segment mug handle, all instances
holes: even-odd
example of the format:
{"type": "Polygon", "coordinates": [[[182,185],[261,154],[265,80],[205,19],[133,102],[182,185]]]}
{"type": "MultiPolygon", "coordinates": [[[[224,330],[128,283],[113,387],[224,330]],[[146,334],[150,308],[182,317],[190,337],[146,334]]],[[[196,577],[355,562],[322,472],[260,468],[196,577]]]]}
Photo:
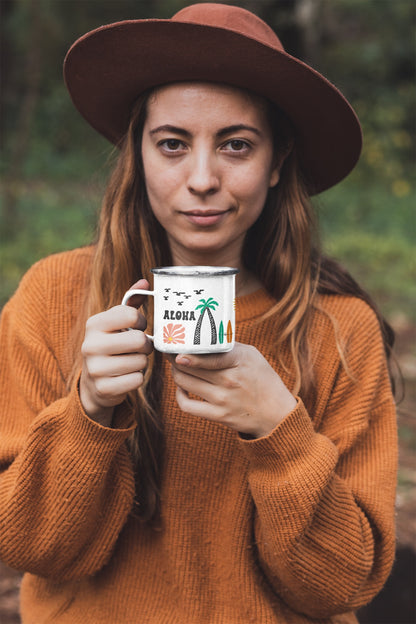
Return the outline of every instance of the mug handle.
{"type": "MultiPolygon", "coordinates": [[[[124,294],[121,305],[128,305],[128,302],[131,297],[135,295],[149,295],[154,296],[154,291],[145,290],[141,289],[133,289],[128,291],[124,294]]],[[[154,336],[152,336],[148,334],[145,335],[151,340],[154,341],[154,336]]],[[[127,329],[132,330],[132,327],[127,329]]]]}

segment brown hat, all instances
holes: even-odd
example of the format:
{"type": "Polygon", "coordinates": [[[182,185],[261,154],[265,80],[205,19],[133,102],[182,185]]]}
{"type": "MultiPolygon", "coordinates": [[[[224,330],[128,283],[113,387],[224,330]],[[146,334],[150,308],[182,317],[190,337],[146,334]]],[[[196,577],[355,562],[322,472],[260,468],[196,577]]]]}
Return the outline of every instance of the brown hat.
{"type": "Polygon", "coordinates": [[[267,98],[276,104],[291,118],[296,130],[296,143],[302,169],[310,194],[320,192],[336,184],[352,170],[360,155],[362,140],[360,124],[352,108],[340,92],[319,73],[287,53],[273,30],[257,16],[242,8],[221,4],[202,3],[185,7],[170,19],[149,19],[125,21],[103,26],[86,34],[75,42],[67,53],[64,64],[64,78],[74,104],[90,125],[112,142],[117,144],[127,131],[132,106],[140,93],[152,87],[178,81],[208,81],[226,84],[250,90],[267,98]]]}

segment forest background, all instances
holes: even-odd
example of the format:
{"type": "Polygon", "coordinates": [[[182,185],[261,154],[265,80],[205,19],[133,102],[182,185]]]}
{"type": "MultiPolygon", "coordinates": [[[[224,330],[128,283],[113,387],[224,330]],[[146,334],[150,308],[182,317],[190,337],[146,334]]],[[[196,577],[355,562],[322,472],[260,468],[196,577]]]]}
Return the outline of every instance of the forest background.
{"type": "MultiPolygon", "coordinates": [[[[255,12],[275,29],[287,50],[327,76],[348,97],[363,124],[364,144],[361,160],[351,175],[337,187],[313,199],[322,229],[322,246],[327,253],[338,258],[370,292],[396,330],[398,338],[397,352],[405,380],[406,396],[398,410],[401,447],[398,505],[399,547],[412,552],[411,569],[394,599],[401,602],[402,610],[392,618],[383,607],[377,620],[364,620],[382,624],[410,624],[407,608],[414,609],[413,594],[415,536],[416,434],[415,424],[416,378],[416,258],[415,249],[416,199],[415,176],[415,39],[416,3],[412,0],[243,0],[235,3],[255,12]]],[[[74,108],[62,80],[62,63],[68,47],[82,34],[103,24],[130,18],[169,17],[188,3],[181,0],[0,0],[1,15],[0,66],[1,73],[0,112],[1,149],[0,160],[0,307],[9,299],[26,269],[42,256],[88,243],[93,238],[106,178],[115,158],[114,148],[90,128],[74,108]]],[[[395,568],[401,573],[399,558],[395,568]]]]}

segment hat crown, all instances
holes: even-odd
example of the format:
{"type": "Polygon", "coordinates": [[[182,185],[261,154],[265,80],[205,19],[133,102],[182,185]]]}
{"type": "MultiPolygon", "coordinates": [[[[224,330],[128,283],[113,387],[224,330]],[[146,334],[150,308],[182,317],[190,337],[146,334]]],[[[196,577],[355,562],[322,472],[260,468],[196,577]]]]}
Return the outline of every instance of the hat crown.
{"type": "Polygon", "coordinates": [[[65,81],[75,105],[91,126],[115,144],[119,144],[126,135],[130,123],[132,107],[140,94],[158,86],[174,82],[201,81],[227,84],[256,93],[272,102],[287,114],[295,127],[299,162],[309,194],[317,193],[331,187],[347,175],[357,162],[361,149],[362,140],[360,124],[353,110],[343,96],[327,79],[307,65],[286,52],[273,30],[257,16],[245,9],[224,4],[200,2],[182,9],[170,19],[150,19],[128,20],[103,26],[84,35],[73,44],[67,54],[64,66],[65,81]]]}
{"type": "Polygon", "coordinates": [[[172,17],[172,21],[189,22],[195,24],[220,28],[233,31],[250,38],[255,39],[265,45],[270,46],[281,51],[285,51],[279,39],[273,30],[261,19],[249,11],[240,7],[214,3],[200,3],[185,7],[178,12],[172,17]]]}

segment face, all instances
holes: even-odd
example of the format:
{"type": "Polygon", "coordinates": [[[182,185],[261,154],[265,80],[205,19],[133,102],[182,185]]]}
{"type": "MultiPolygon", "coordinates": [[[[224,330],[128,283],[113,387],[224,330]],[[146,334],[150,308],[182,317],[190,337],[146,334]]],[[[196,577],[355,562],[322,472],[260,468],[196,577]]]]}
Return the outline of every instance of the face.
{"type": "Polygon", "coordinates": [[[167,234],[175,264],[213,264],[239,267],[245,234],[261,213],[269,188],[278,183],[280,167],[276,164],[266,102],[244,91],[227,86],[201,83],[176,83],[159,89],[150,96],[147,107],[147,116],[143,130],[142,155],[147,192],[152,210],[167,234]]]}

